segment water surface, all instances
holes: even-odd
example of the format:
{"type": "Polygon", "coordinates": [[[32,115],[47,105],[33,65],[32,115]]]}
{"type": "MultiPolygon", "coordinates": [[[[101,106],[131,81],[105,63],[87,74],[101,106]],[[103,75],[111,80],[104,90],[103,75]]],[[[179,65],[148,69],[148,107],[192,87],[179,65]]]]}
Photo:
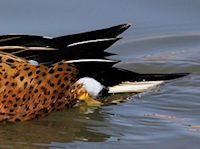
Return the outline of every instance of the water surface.
{"type": "Polygon", "coordinates": [[[142,73],[153,73],[192,72],[189,76],[166,83],[157,88],[146,93],[129,97],[126,102],[115,105],[106,106],[92,109],[73,109],[52,113],[47,117],[23,123],[12,124],[8,123],[0,123],[0,148],[98,148],[160,148],[199,148],[200,130],[200,121],[199,117],[200,113],[200,74],[200,21],[199,17],[200,11],[200,2],[197,0],[170,0],[166,1],[156,0],[126,0],[122,1],[118,0],[103,0],[99,1],[95,0],[78,1],[70,0],[67,1],[63,0],[56,1],[48,0],[39,1],[39,0],[30,1],[32,0],[10,1],[1,1],[0,10],[0,18],[1,34],[16,33],[33,34],[51,36],[57,36],[106,27],[128,22],[134,26],[122,35],[126,37],[109,49],[120,55],[112,57],[123,61],[118,66],[134,71],[142,73]]]}

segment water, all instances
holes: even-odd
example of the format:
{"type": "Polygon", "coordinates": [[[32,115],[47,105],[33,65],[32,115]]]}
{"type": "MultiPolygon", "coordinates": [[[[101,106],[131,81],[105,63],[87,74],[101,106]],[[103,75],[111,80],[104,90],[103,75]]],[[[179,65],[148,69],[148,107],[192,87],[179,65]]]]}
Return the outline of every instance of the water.
{"type": "Polygon", "coordinates": [[[200,68],[200,21],[199,17],[200,11],[200,2],[197,0],[170,0],[166,1],[156,0],[126,0],[122,1],[118,0],[103,0],[99,1],[95,0],[78,1],[70,0],[66,1],[62,0],[57,1],[47,0],[40,1],[38,0],[33,1],[29,0],[13,1],[2,1],[0,6],[1,34],[15,33],[33,34],[51,36],[56,36],[90,30],[128,22],[134,26],[122,35],[126,37],[108,50],[118,53],[114,58],[121,59],[120,67],[141,73],[182,72],[191,72],[192,74],[186,77],[169,82],[152,91],[131,97],[126,102],[115,105],[106,106],[92,109],[73,109],[52,113],[47,117],[23,123],[12,124],[8,123],[0,123],[0,148],[75,148],[153,148],[199,148],[200,130],[199,110],[200,104],[200,74],[199,76],[200,68]]]}

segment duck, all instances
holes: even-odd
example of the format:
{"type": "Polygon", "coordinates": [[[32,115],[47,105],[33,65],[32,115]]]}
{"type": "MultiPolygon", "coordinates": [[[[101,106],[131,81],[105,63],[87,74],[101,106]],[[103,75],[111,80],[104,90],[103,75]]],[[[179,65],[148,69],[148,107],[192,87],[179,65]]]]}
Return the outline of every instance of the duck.
{"type": "Polygon", "coordinates": [[[111,59],[110,56],[115,54],[105,51],[116,42],[123,38],[118,36],[129,28],[131,24],[122,24],[107,28],[86,32],[56,37],[49,37],[33,35],[16,34],[2,35],[0,37],[0,117],[0,121],[8,121],[10,122],[25,121],[45,116],[54,111],[58,111],[73,107],[80,102],[84,102],[89,106],[100,106],[104,103],[97,99],[105,97],[111,94],[131,92],[141,92],[141,85],[147,88],[152,85],[159,84],[166,80],[176,79],[188,75],[188,73],[158,74],[142,74],[116,67],[115,65],[121,61],[111,59]],[[139,85],[139,89],[134,87],[139,85]]]}

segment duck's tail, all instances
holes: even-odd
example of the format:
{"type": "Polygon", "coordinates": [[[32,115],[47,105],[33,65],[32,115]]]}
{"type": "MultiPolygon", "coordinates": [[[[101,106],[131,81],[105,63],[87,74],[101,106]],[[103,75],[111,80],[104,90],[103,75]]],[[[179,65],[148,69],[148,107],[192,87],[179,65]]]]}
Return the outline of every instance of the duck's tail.
{"type": "Polygon", "coordinates": [[[108,56],[112,55],[114,54],[104,51],[109,47],[121,38],[117,36],[130,27],[130,24],[123,24],[115,26],[109,28],[103,29],[87,32],[70,35],[63,36],[52,38],[39,36],[29,35],[4,35],[0,36],[0,50],[4,52],[12,53],[20,57],[24,57],[24,58],[38,61],[40,63],[51,64],[60,61],[64,59],[68,60],[85,59],[103,59],[108,56]]]}

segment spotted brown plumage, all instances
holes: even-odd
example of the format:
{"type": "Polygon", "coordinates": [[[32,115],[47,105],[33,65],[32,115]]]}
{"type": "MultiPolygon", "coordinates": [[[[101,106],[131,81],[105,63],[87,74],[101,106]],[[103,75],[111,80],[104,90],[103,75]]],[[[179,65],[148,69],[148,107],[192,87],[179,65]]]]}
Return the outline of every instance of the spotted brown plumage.
{"type": "Polygon", "coordinates": [[[0,53],[0,57],[1,61],[0,66],[0,87],[0,120],[15,121],[24,121],[45,115],[50,112],[57,110],[61,110],[67,107],[72,107],[77,101],[75,90],[73,85],[76,81],[76,76],[78,72],[73,64],[68,64],[63,61],[55,64],[51,67],[47,67],[41,64],[37,66],[31,64],[25,60],[6,53],[0,53]]]}

